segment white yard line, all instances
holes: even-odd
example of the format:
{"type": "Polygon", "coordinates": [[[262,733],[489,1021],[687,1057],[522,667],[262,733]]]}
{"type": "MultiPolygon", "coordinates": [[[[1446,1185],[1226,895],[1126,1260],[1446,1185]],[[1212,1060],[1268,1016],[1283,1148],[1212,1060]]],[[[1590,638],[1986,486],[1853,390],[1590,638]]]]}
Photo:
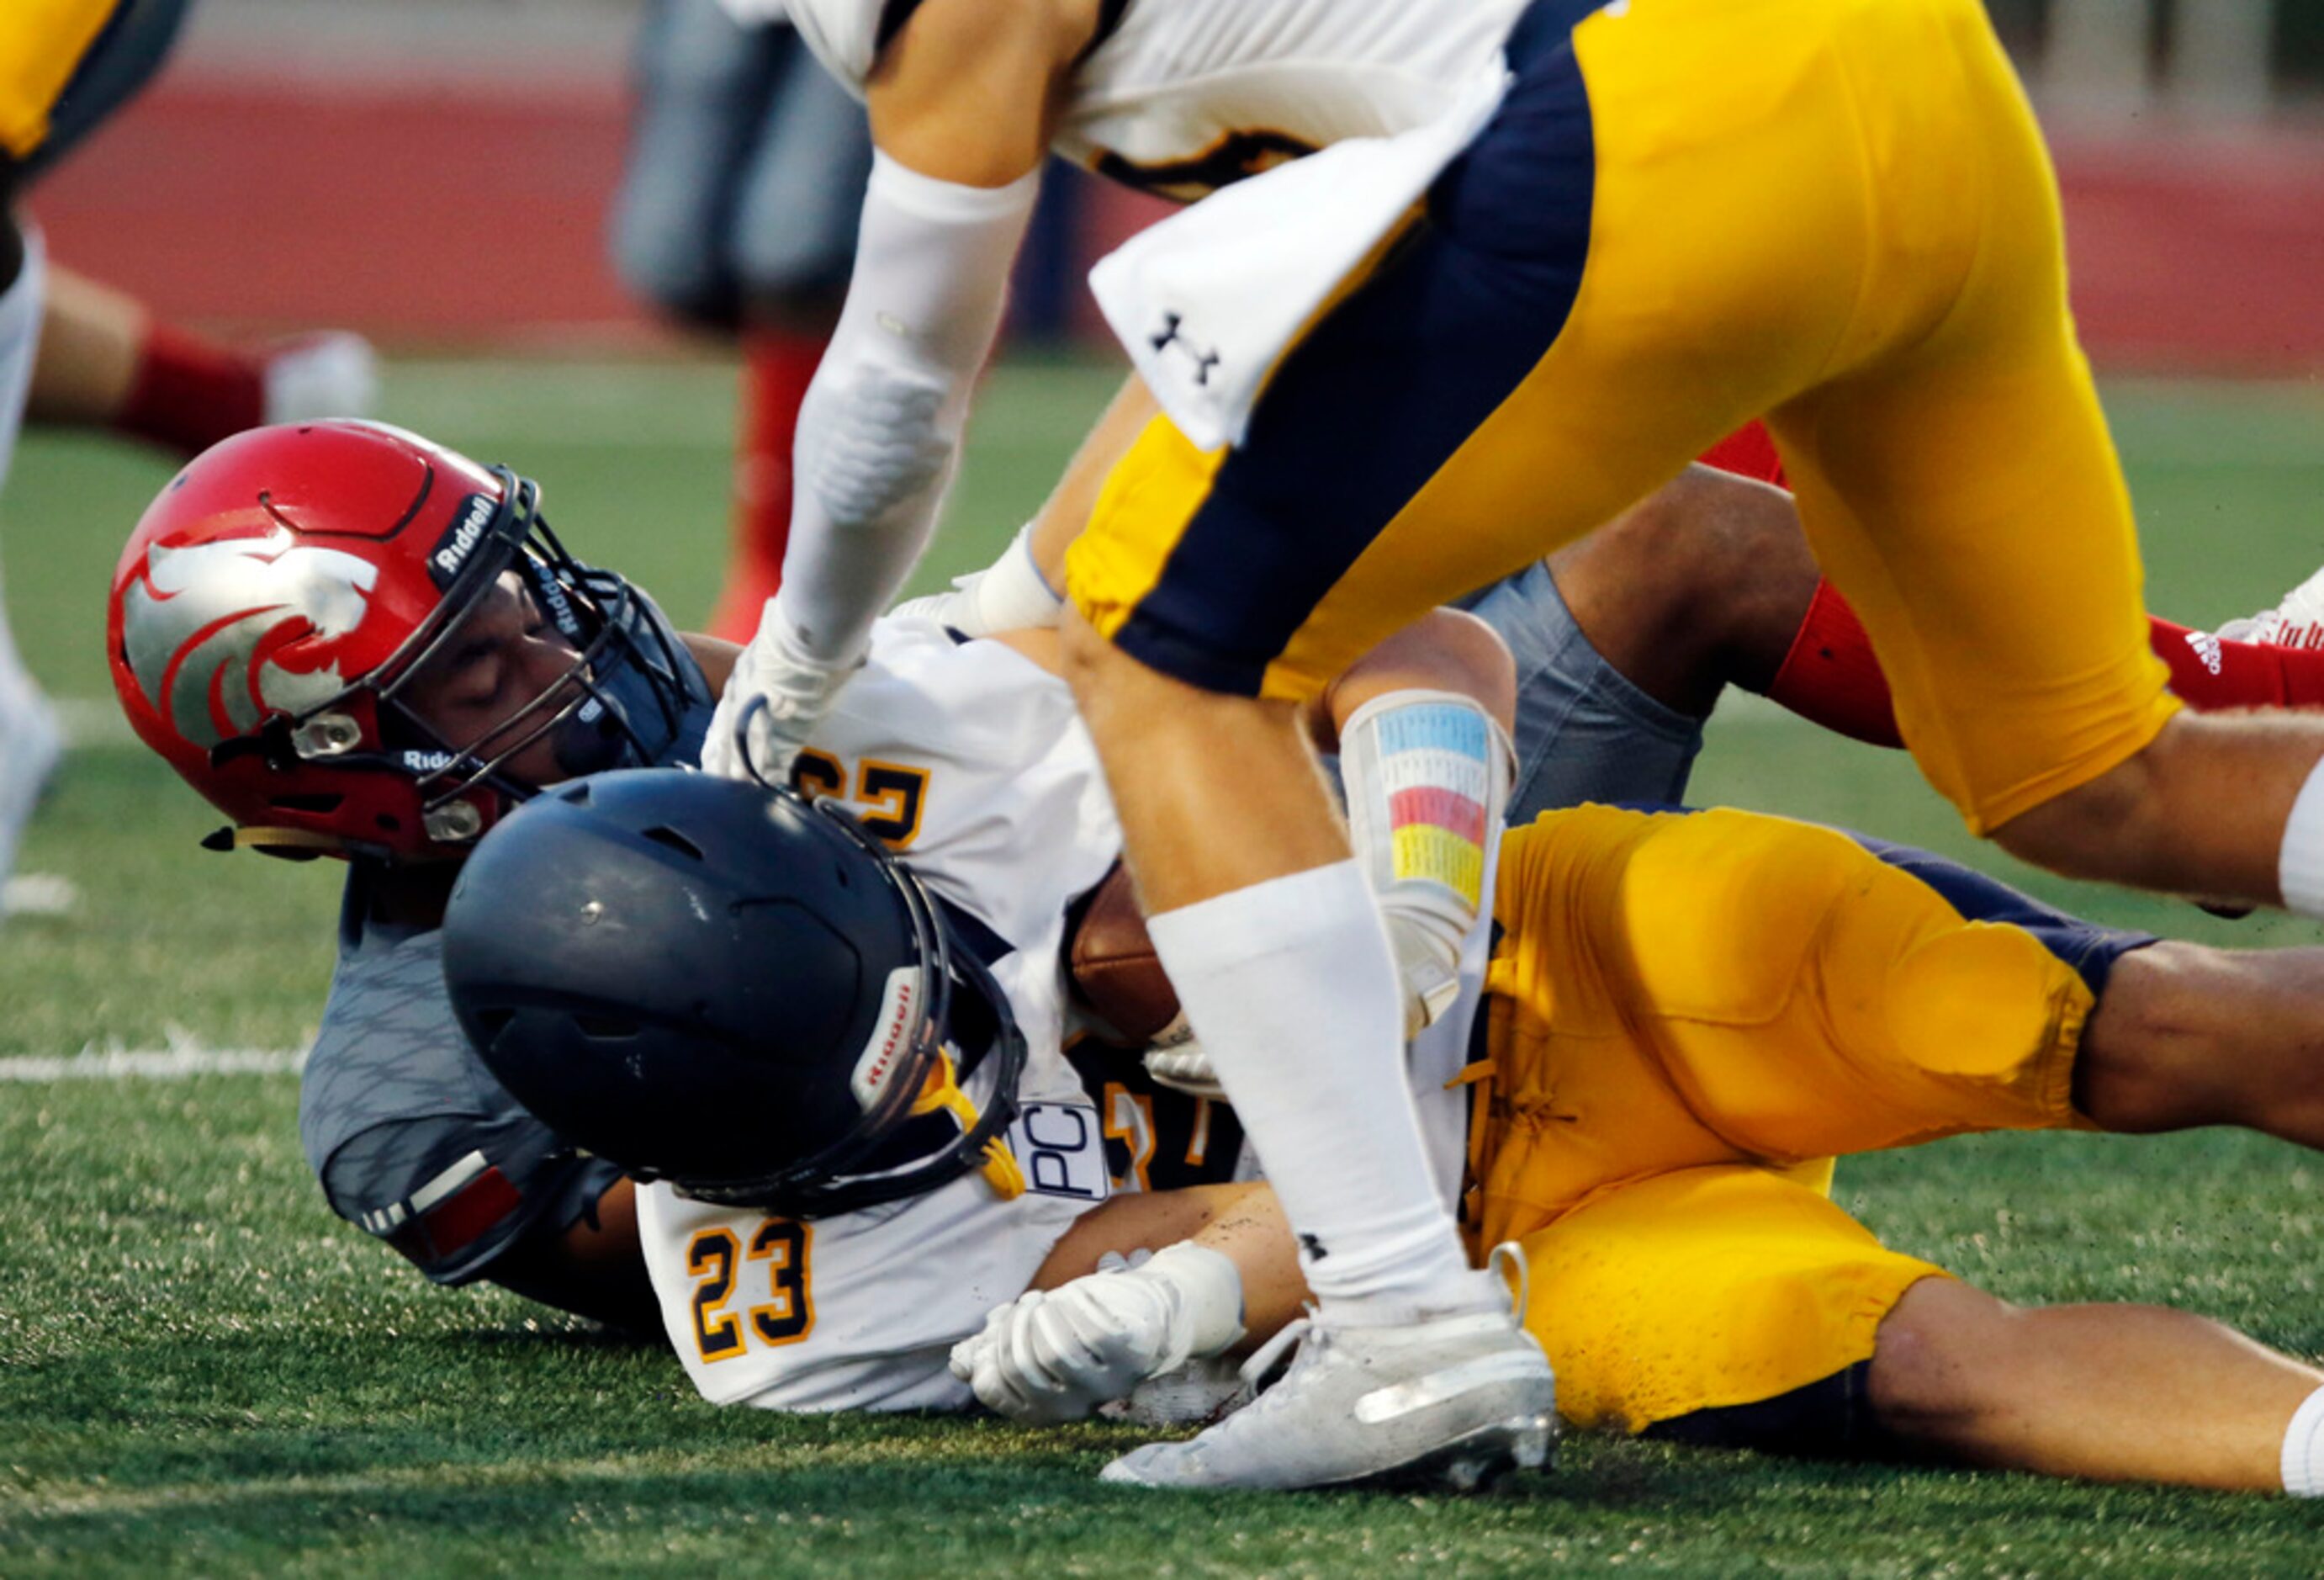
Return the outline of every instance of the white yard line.
{"type": "Polygon", "coordinates": [[[173,1080],[209,1075],[232,1074],[293,1074],[304,1067],[306,1049],[230,1049],[208,1048],[177,1028],[165,1029],[170,1046],[158,1049],[86,1049],[69,1057],[0,1057],[0,1083],[40,1084],[78,1079],[122,1080],[134,1079],[173,1080]]]}

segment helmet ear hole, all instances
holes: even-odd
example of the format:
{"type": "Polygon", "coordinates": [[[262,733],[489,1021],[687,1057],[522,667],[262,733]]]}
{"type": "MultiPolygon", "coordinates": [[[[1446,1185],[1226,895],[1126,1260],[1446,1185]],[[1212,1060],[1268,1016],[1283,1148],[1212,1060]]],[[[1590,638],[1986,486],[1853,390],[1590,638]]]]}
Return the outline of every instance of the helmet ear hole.
{"type": "Polygon", "coordinates": [[[667,827],[658,827],[641,831],[641,837],[663,845],[697,862],[706,860],[704,854],[698,845],[676,830],[667,827]]]}
{"type": "Polygon", "coordinates": [[[615,1040],[633,1039],[638,1036],[641,1029],[640,1023],[632,1018],[600,1013],[584,1013],[575,1015],[574,1023],[583,1035],[594,1040],[615,1040]]]}
{"type": "Polygon", "coordinates": [[[280,809],[325,817],[335,810],[344,802],[345,795],[335,793],[295,793],[280,795],[271,798],[271,804],[280,809]]]}
{"type": "Polygon", "coordinates": [[[481,1049],[487,1048],[496,1041],[513,1018],[514,1011],[503,1007],[479,1011],[475,1017],[476,1045],[481,1049]]]}

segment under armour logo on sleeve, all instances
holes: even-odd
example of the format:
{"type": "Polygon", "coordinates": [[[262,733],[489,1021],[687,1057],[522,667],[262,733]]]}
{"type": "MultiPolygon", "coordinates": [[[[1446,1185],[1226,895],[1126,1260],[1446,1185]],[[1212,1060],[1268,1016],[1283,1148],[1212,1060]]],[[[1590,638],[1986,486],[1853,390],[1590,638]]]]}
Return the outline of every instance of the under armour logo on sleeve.
{"type": "Polygon", "coordinates": [[[1148,337],[1150,346],[1157,355],[1175,343],[1194,362],[1194,383],[1199,385],[1206,385],[1211,370],[1221,363],[1221,355],[1215,351],[1204,352],[1181,335],[1182,316],[1175,311],[1166,311],[1161,330],[1148,337]]]}

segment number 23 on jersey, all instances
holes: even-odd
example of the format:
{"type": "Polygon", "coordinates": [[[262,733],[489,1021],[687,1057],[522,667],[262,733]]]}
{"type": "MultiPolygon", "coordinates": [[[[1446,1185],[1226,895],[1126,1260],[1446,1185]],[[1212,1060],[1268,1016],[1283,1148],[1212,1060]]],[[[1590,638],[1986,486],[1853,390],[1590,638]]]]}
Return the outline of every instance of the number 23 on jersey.
{"type": "Polygon", "coordinates": [[[694,1335],[701,1359],[709,1363],[743,1354],[752,1338],[770,1347],[796,1343],[807,1338],[814,1326],[810,1261],[813,1233],[811,1225],[788,1219],[767,1218],[752,1231],[746,1246],[731,1229],[722,1226],[699,1230],[687,1243],[686,1266],[697,1283],[692,1299],[694,1335]]]}

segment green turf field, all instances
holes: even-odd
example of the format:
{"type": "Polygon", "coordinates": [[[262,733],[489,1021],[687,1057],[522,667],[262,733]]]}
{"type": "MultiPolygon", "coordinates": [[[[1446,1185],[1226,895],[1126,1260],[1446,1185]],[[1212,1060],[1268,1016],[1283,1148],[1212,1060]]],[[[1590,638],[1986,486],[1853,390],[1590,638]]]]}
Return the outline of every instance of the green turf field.
{"type": "MultiPolygon", "coordinates": [[[[2294,1575],[2324,1572],[2324,1515],[2273,1501],[2072,1486],[1945,1471],[1818,1467],[1588,1439],[1568,1444],[1561,1474],[1466,1502],[1332,1494],[1178,1502],[1102,1489],[1091,1476],[1136,1435],[1103,1428],[1036,1434],[989,1422],[776,1419],[700,1405],[673,1360],[492,1295],[438,1292],[326,1208],[300,1160],[290,1075],[0,1082],[0,1575],[91,1572],[1042,1574],[1352,1574],[1433,1564],[1461,1574],[1575,1568],[1715,1575],[2294,1575]]],[[[166,467],[103,443],[34,437],[0,506],[11,614],[42,679],[77,708],[82,736],[28,843],[24,867],[73,879],[82,897],[69,915],[14,919],[0,935],[0,1074],[88,1048],[290,1049],[309,1035],[328,976],[333,873],[195,848],[216,818],[115,728],[102,665],[102,592],[120,541],[166,467]]],[[[1888,1239],[2020,1299],[2164,1299],[2211,1314],[2301,1354],[2324,1354],[2324,1166],[2287,1147],[2224,1134],[2153,1142],[2051,1136],[1959,1142],[1844,1165],[1839,1194],[1888,1239]]],[[[387,415],[543,479],[550,517],[584,554],[622,565],[688,621],[708,607],[723,531],[730,377],[714,365],[433,365],[395,370],[387,415]]],[[[2314,389],[2139,385],[2109,391],[2147,530],[2153,605],[2195,624],[2248,612],[2314,568],[2324,541],[2324,394],[2314,389]]],[[[1757,704],[1715,724],[1695,796],[1823,818],[1963,855],[1969,844],[1902,757],[1839,742],[1757,704]]],[[[1018,364],[992,376],[949,531],[923,583],[982,562],[1036,504],[1111,382],[1091,366],[1018,364]]],[[[2190,911],[2029,877],[1988,851],[1978,859],[2103,919],[2230,942],[2301,943],[2315,930],[2292,922],[2215,923],[2190,911]]]]}

